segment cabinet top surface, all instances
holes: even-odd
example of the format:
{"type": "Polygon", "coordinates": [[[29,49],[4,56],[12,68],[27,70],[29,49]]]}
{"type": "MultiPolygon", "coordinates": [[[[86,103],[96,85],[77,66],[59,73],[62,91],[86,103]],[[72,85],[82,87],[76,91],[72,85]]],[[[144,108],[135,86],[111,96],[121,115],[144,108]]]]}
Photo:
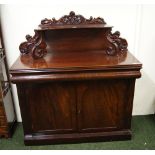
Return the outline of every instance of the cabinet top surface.
{"type": "Polygon", "coordinates": [[[130,52],[126,52],[120,53],[116,56],[111,56],[105,55],[105,52],[101,50],[102,51],[90,51],[62,52],[56,53],[58,52],[48,53],[47,53],[45,57],[41,59],[34,59],[30,56],[29,55],[25,56],[20,56],[12,66],[10,69],[10,73],[23,73],[44,72],[54,72],[75,71],[96,70],[109,70],[126,69],[141,68],[141,64],[130,52]]]}

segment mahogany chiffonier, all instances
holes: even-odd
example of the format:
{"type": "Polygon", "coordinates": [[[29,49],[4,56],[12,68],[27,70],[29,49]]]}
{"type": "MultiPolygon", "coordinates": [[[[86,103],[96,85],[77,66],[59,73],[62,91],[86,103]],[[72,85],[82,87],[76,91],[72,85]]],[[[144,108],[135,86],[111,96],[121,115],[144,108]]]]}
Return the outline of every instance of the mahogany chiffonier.
{"type": "Polygon", "coordinates": [[[140,70],[142,65],[127,49],[127,40],[120,38],[120,32],[111,33],[112,27],[107,25],[101,17],[87,19],[80,15],[76,15],[73,11],[57,20],[55,18],[42,20],[39,28],[35,29],[35,36],[26,35],[26,42],[21,43],[19,47],[21,55],[10,69],[11,77],[11,81],[16,84],[18,93],[19,101],[23,123],[24,135],[24,141],[26,145],[56,144],[57,143],[68,143],[115,140],[124,140],[131,139],[131,124],[133,101],[134,94],[135,80],[141,76],[140,70]]]}

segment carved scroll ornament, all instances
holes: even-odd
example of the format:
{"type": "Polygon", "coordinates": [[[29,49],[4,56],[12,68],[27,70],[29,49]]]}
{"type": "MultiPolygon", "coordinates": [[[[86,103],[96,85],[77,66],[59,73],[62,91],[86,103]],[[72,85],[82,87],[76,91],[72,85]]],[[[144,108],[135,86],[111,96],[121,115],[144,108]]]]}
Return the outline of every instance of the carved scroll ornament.
{"type": "Polygon", "coordinates": [[[77,15],[72,11],[68,14],[70,15],[66,15],[62,17],[58,20],[54,19],[56,18],[48,19],[46,18],[42,20],[40,25],[38,26],[43,27],[55,26],[64,25],[72,25],[87,24],[106,24],[106,23],[103,18],[97,17],[99,18],[93,18],[92,16],[88,19],[87,19],[81,15],[77,15]]]}
{"type": "Polygon", "coordinates": [[[42,37],[41,33],[40,33],[37,31],[35,31],[35,35],[33,37],[29,35],[26,35],[26,39],[27,41],[20,44],[19,49],[22,55],[29,54],[31,54],[33,58],[37,59],[38,58],[42,58],[47,52],[46,48],[46,44],[42,37]]]}
{"type": "Polygon", "coordinates": [[[127,50],[128,44],[126,40],[122,38],[120,38],[120,32],[118,31],[114,32],[116,33],[111,33],[111,30],[110,32],[108,31],[107,35],[107,39],[111,45],[110,44],[106,51],[107,54],[110,55],[114,55],[119,52],[122,52],[127,50]]]}

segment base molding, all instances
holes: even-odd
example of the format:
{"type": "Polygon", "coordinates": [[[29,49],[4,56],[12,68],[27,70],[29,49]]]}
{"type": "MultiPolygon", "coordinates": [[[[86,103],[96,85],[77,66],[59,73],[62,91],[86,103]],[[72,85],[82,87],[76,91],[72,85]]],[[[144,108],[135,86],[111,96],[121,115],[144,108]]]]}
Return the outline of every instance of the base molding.
{"type": "Polygon", "coordinates": [[[132,135],[132,134],[131,130],[122,130],[120,131],[103,132],[89,133],[78,133],[62,134],[44,135],[45,134],[38,135],[32,136],[34,135],[25,135],[24,137],[24,141],[25,145],[39,145],[56,144],[71,143],[75,143],[92,142],[111,141],[126,140],[130,140],[132,135]]]}

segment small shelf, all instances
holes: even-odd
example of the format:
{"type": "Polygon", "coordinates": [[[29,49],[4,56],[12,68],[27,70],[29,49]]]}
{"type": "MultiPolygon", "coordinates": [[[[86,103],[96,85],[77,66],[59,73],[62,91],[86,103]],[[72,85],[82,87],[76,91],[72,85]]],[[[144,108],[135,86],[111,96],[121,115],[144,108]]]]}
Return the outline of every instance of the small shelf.
{"type": "Polygon", "coordinates": [[[39,27],[36,29],[34,30],[39,31],[50,30],[65,29],[94,29],[107,28],[111,28],[114,26],[99,24],[88,24],[90,25],[86,24],[88,25],[64,25],[66,26],[60,25],[56,26],[52,26],[48,27],[50,26],[39,27]]]}

